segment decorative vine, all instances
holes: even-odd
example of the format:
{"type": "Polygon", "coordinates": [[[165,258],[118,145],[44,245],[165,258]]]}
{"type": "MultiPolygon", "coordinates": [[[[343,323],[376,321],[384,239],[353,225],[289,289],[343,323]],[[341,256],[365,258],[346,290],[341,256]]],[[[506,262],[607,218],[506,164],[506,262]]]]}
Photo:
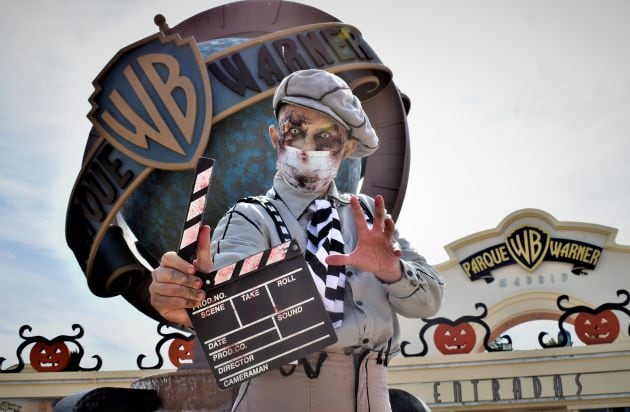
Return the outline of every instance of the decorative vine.
{"type": "MultiPolygon", "coordinates": [[[[606,303],[601,305],[594,309],[582,305],[571,307],[563,305],[570,300],[568,295],[562,295],[557,298],[557,307],[564,312],[560,317],[558,321],[559,332],[557,341],[545,343],[543,339],[549,334],[546,332],[540,332],[538,336],[538,341],[542,348],[562,347],[567,346],[568,342],[569,333],[564,326],[566,320],[574,314],[578,314],[576,321],[576,332],[579,333],[584,326],[584,321],[595,321],[604,318],[611,324],[617,323],[617,334],[618,332],[618,319],[609,311],[616,310],[621,311],[630,317],[630,311],[626,307],[630,301],[630,295],[627,290],[619,289],[616,293],[618,297],[625,296],[622,302],[618,303],[606,303]]],[[[610,335],[605,338],[607,339],[594,337],[597,335],[590,336],[595,339],[586,343],[609,343],[616,338],[614,327],[606,332],[610,335]]],[[[630,335],[630,325],[628,332],[630,335]]]]}
{"type": "MultiPolygon", "coordinates": [[[[401,342],[401,352],[404,357],[411,357],[424,356],[428,351],[428,346],[425,338],[425,334],[428,329],[435,325],[439,325],[434,334],[434,338],[444,345],[443,351],[447,354],[454,353],[466,353],[470,351],[475,344],[475,341],[457,341],[457,337],[451,337],[450,344],[447,350],[445,343],[441,341],[447,332],[455,332],[459,336],[469,335],[472,339],[476,339],[474,336],[474,331],[469,323],[476,323],[482,326],[485,331],[483,344],[486,351],[491,352],[502,351],[502,347],[491,346],[489,342],[490,332],[490,328],[482,319],[486,317],[487,313],[487,308],[485,304],[476,302],[475,307],[477,310],[482,309],[482,313],[477,316],[470,315],[461,317],[454,321],[442,317],[431,319],[421,319],[426,323],[419,332],[419,338],[423,346],[419,352],[415,353],[408,352],[406,348],[412,343],[405,341],[401,342]]],[[[511,343],[511,338],[507,335],[501,336],[511,343]]]]}
{"type": "Polygon", "coordinates": [[[39,372],[82,371],[93,371],[100,370],[102,363],[100,356],[96,355],[92,356],[96,361],[96,365],[91,368],[84,368],[79,365],[84,354],[84,350],[82,346],[78,341],[84,334],[83,328],[78,324],[73,324],[72,329],[79,332],[72,336],[68,335],[61,335],[50,340],[42,336],[25,336],[32,331],[31,325],[22,325],[19,330],[19,335],[24,341],[17,347],[16,354],[18,364],[13,367],[2,370],[2,363],[7,359],[0,356],[0,373],[16,373],[20,372],[24,369],[25,363],[22,357],[23,350],[28,346],[34,344],[31,349],[29,358],[31,366],[39,372]],[[76,346],[77,351],[70,352],[66,343],[71,343],[76,346]]]}
{"type": "Polygon", "coordinates": [[[179,332],[173,333],[163,333],[162,329],[169,326],[164,323],[159,323],[157,327],[157,332],[162,338],[156,345],[155,350],[158,360],[156,364],[152,366],[143,366],[142,363],[146,355],[140,354],[137,359],[137,364],[140,370],[149,369],[160,369],[163,365],[163,358],[161,354],[161,349],[164,344],[169,341],[172,340],[169,350],[169,359],[174,366],[179,367],[184,361],[192,361],[192,347],[195,336],[193,335],[188,336],[179,332]]]}

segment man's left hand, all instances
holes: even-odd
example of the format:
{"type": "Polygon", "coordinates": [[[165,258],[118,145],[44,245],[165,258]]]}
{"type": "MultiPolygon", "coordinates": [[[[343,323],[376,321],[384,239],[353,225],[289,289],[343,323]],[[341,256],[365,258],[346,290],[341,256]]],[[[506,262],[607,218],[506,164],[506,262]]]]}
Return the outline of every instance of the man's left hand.
{"type": "Polygon", "coordinates": [[[376,195],[375,200],[374,222],[370,230],[357,197],[352,197],[350,202],[358,234],[358,243],[354,251],[349,254],[330,255],[326,259],[326,263],[330,265],[351,265],[363,271],[371,272],[385,283],[394,283],[402,278],[402,269],[400,263],[401,249],[399,244],[394,239],[395,224],[392,218],[387,214],[382,195],[376,195]]]}

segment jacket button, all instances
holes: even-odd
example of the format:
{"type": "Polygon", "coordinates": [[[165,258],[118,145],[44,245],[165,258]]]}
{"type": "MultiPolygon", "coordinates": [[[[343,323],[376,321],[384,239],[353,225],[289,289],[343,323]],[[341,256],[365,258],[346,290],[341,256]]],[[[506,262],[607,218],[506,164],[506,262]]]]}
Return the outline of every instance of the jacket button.
{"type": "Polygon", "coordinates": [[[348,277],[353,275],[353,272],[351,271],[346,271],[346,276],[348,277]]]}
{"type": "Polygon", "coordinates": [[[369,339],[368,338],[364,338],[363,340],[362,338],[362,343],[365,344],[369,343],[369,339]]]}
{"type": "Polygon", "coordinates": [[[356,303],[358,306],[362,306],[363,304],[364,303],[360,300],[357,300],[356,303]]]}

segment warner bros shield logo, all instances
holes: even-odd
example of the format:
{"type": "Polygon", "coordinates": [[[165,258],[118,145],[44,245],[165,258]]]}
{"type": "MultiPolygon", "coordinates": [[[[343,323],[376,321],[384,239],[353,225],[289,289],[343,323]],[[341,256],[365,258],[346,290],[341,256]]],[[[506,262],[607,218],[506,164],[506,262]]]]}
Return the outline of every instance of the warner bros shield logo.
{"type": "Polygon", "coordinates": [[[210,134],[212,111],[211,89],[206,67],[193,38],[181,39],[179,35],[164,36],[160,33],[142,40],[123,49],[112,59],[93,82],[95,90],[90,99],[92,109],[88,116],[100,134],[125,155],[144,165],[161,169],[176,170],[193,168],[197,159],[204,151],[210,134]]]}
{"type": "Polygon", "coordinates": [[[516,262],[528,271],[533,271],[544,259],[548,251],[550,239],[548,233],[537,227],[523,226],[510,234],[506,239],[506,244],[509,252],[516,262]]]}

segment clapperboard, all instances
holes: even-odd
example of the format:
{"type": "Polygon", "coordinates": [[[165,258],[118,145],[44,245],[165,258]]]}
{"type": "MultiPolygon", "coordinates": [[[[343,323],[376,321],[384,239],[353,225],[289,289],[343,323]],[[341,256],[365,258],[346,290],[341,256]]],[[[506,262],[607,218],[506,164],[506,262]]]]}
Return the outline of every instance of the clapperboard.
{"type": "Polygon", "coordinates": [[[312,278],[302,252],[294,239],[206,275],[201,274],[207,296],[203,303],[189,311],[196,332],[219,387],[224,389],[320,350],[336,342],[337,338],[331,323],[312,278]]]}
{"type": "MultiPolygon", "coordinates": [[[[188,310],[198,338],[220,389],[226,389],[266,372],[320,350],[336,342],[337,337],[299,246],[296,241],[292,240],[246,258],[240,261],[209,273],[196,273],[203,281],[206,298],[199,306],[188,310]]],[[[192,263],[194,256],[213,164],[213,159],[200,158],[197,166],[195,182],[191,194],[187,217],[182,233],[178,255],[192,263]]]]}
{"type": "Polygon", "coordinates": [[[192,263],[196,252],[198,235],[202,224],[202,220],[214,164],[214,159],[204,157],[200,157],[197,162],[194,181],[190,193],[187,213],[179,244],[178,255],[187,261],[192,263]]]}

